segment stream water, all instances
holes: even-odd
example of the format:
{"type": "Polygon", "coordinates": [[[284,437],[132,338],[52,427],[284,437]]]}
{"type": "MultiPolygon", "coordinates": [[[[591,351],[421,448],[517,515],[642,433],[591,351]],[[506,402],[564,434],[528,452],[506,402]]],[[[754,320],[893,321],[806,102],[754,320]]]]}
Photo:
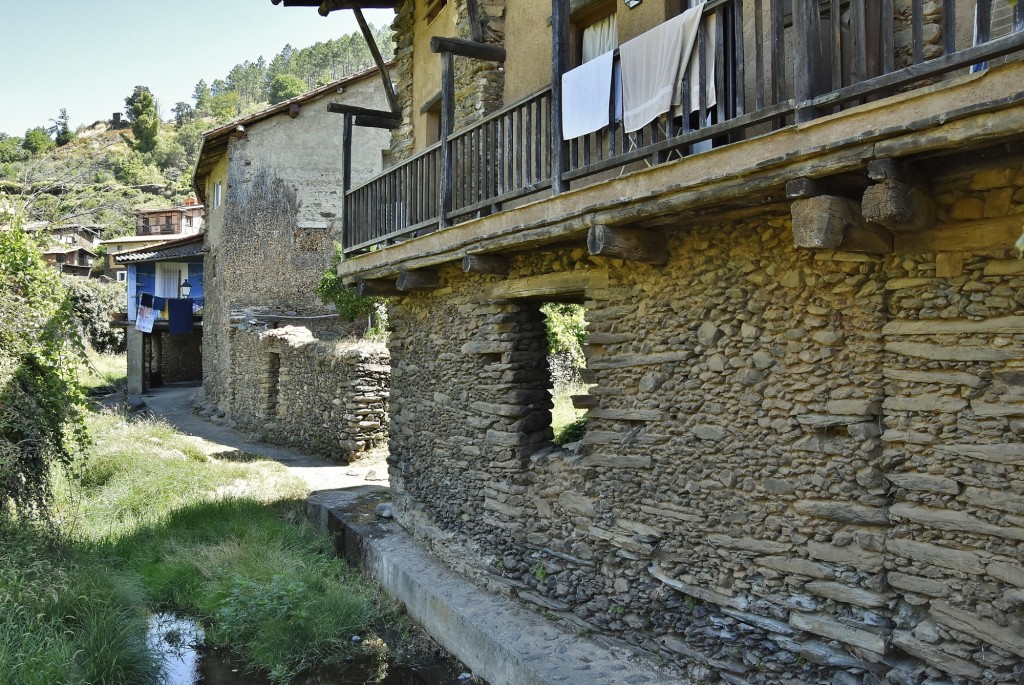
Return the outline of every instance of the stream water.
{"type": "MultiPolygon", "coordinates": [[[[166,685],[271,685],[266,677],[248,672],[227,652],[205,648],[202,628],[193,620],[162,612],[151,617],[147,639],[151,648],[163,655],[167,676],[166,685]]],[[[463,685],[474,682],[453,663],[440,658],[412,666],[381,662],[376,658],[367,658],[336,667],[301,674],[291,685],[463,685]]]]}

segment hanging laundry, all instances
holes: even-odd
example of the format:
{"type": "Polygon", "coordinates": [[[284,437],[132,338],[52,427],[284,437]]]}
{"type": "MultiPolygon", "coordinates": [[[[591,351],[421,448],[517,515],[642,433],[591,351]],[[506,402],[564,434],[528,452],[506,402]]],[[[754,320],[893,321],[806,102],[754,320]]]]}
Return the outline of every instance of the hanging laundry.
{"type": "Polygon", "coordinates": [[[181,299],[167,299],[168,317],[168,332],[172,335],[176,335],[191,334],[193,327],[193,301],[190,297],[181,299]]]}
{"type": "Polygon", "coordinates": [[[144,307],[153,308],[153,298],[152,294],[143,292],[139,297],[139,304],[144,307]]]}
{"type": "Polygon", "coordinates": [[[167,305],[168,299],[163,297],[153,296],[153,308],[161,318],[168,318],[167,305]]]}
{"type": "Polygon", "coordinates": [[[563,139],[568,140],[595,132],[609,124],[612,86],[613,62],[614,53],[609,51],[562,75],[562,127],[563,139]]]}
{"type": "Polygon", "coordinates": [[[149,307],[140,305],[137,311],[136,321],[135,326],[138,331],[145,333],[151,333],[155,322],[156,314],[152,307],[149,307]]]}
{"type": "Polygon", "coordinates": [[[620,57],[622,68],[623,112],[624,131],[628,133],[636,131],[682,102],[682,71],[689,62],[698,31],[705,3],[701,3],[666,22],[623,44],[620,48],[620,57]]]}
{"type": "MultiPolygon", "coordinates": [[[[705,59],[705,89],[706,99],[705,106],[709,109],[717,104],[716,71],[717,53],[718,49],[717,40],[717,15],[712,13],[704,21],[703,40],[705,59]]],[[[699,50],[693,50],[689,59],[689,112],[699,111],[700,105],[699,50]]],[[[682,102],[674,109],[674,115],[682,114],[682,102]]]]}

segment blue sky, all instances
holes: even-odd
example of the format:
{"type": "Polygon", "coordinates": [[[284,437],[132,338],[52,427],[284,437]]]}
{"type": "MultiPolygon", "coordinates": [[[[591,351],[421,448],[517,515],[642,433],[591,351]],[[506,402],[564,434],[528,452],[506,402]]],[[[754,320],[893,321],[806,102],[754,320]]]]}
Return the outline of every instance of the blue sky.
{"type": "MultiPolygon", "coordinates": [[[[314,8],[273,6],[270,0],[105,0],[99,3],[68,0],[24,3],[1,0],[0,13],[0,132],[21,136],[28,128],[46,124],[66,107],[73,127],[111,117],[111,112],[123,110],[125,99],[137,84],[148,86],[159,101],[165,119],[177,101],[191,101],[194,84],[201,79],[224,78],[234,65],[263,55],[268,61],[288,43],[299,48],[359,30],[351,11],[334,12],[324,19],[314,8]]],[[[372,25],[390,24],[392,14],[389,10],[369,10],[364,13],[372,25]]]]}

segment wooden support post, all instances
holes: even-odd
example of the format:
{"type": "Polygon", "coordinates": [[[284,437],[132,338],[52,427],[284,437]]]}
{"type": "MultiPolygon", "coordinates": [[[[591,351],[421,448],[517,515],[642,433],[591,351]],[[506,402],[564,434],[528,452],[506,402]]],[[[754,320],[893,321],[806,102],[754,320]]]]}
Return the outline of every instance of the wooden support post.
{"type": "Polygon", "coordinates": [[[588,251],[593,255],[641,262],[663,267],[668,261],[669,256],[666,239],[663,234],[646,229],[636,228],[619,228],[598,224],[591,227],[588,233],[587,242],[588,251]]]}
{"type": "Polygon", "coordinates": [[[358,281],[356,288],[357,294],[362,297],[380,296],[385,297],[401,294],[397,288],[394,280],[386,279],[371,279],[358,281]]]}
{"type": "Polygon", "coordinates": [[[398,102],[392,81],[371,31],[359,7],[353,7],[353,11],[359,25],[362,34],[365,40],[382,79],[386,96],[392,112],[401,112],[401,108],[398,102]]]}
{"type": "Polygon", "coordinates": [[[483,28],[480,21],[477,0],[466,0],[466,6],[469,24],[470,24],[470,33],[473,41],[480,43],[484,42],[483,28]]]}
{"type": "Polygon", "coordinates": [[[401,271],[398,276],[397,283],[397,290],[402,292],[415,291],[426,291],[435,290],[440,287],[440,280],[439,275],[436,271],[428,270],[417,270],[413,271],[401,271]]]}
{"type": "Polygon", "coordinates": [[[569,35],[569,0],[552,0],[552,12],[551,16],[552,34],[551,122],[550,129],[552,194],[556,195],[568,190],[568,185],[563,178],[568,168],[568,144],[563,140],[562,121],[562,96],[561,81],[568,65],[569,35]]]}
{"type": "Polygon", "coordinates": [[[342,245],[347,246],[351,244],[350,238],[350,212],[348,198],[348,193],[351,189],[352,177],[352,154],[353,114],[345,113],[343,117],[343,161],[342,226],[342,245]]]}
{"type": "Polygon", "coordinates": [[[883,225],[893,232],[904,233],[923,230],[935,225],[936,213],[934,201],[926,191],[928,184],[917,176],[912,169],[891,159],[871,161],[868,166],[868,177],[878,182],[865,191],[862,200],[862,212],[865,220],[883,225]]]}
{"type": "Polygon", "coordinates": [[[508,275],[510,268],[510,263],[507,258],[497,255],[466,255],[463,260],[462,265],[464,273],[488,274],[506,276],[508,275]]]}
{"type": "Polygon", "coordinates": [[[487,43],[478,42],[457,38],[436,36],[431,38],[430,47],[433,53],[450,53],[455,55],[487,61],[503,63],[506,58],[506,52],[503,46],[487,43]]]}
{"type": "Polygon", "coordinates": [[[814,66],[818,56],[817,46],[820,38],[819,7],[817,0],[793,0],[793,35],[795,40],[793,51],[794,94],[796,102],[795,118],[798,124],[815,118],[813,110],[804,104],[813,98],[813,82],[814,66]]]}
{"type": "Polygon", "coordinates": [[[438,225],[440,229],[446,228],[449,224],[448,216],[451,211],[453,198],[454,166],[451,137],[454,129],[454,120],[455,108],[454,57],[452,53],[446,52],[441,54],[441,90],[440,155],[439,216],[438,225]]]}

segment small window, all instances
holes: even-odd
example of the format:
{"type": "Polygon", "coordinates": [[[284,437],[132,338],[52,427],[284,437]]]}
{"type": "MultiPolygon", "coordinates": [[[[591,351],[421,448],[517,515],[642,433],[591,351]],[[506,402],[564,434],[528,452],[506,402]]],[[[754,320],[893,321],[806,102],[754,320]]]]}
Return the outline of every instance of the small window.
{"type": "Polygon", "coordinates": [[[123,282],[127,280],[127,272],[123,270],[116,272],[116,280],[119,282],[123,282]]]}
{"type": "Polygon", "coordinates": [[[217,182],[214,187],[213,208],[217,209],[221,206],[222,200],[222,182],[217,182]]]}
{"type": "Polygon", "coordinates": [[[571,16],[570,46],[571,66],[578,66],[602,54],[618,47],[618,40],[616,6],[615,2],[602,2],[590,5],[571,16]]]}

